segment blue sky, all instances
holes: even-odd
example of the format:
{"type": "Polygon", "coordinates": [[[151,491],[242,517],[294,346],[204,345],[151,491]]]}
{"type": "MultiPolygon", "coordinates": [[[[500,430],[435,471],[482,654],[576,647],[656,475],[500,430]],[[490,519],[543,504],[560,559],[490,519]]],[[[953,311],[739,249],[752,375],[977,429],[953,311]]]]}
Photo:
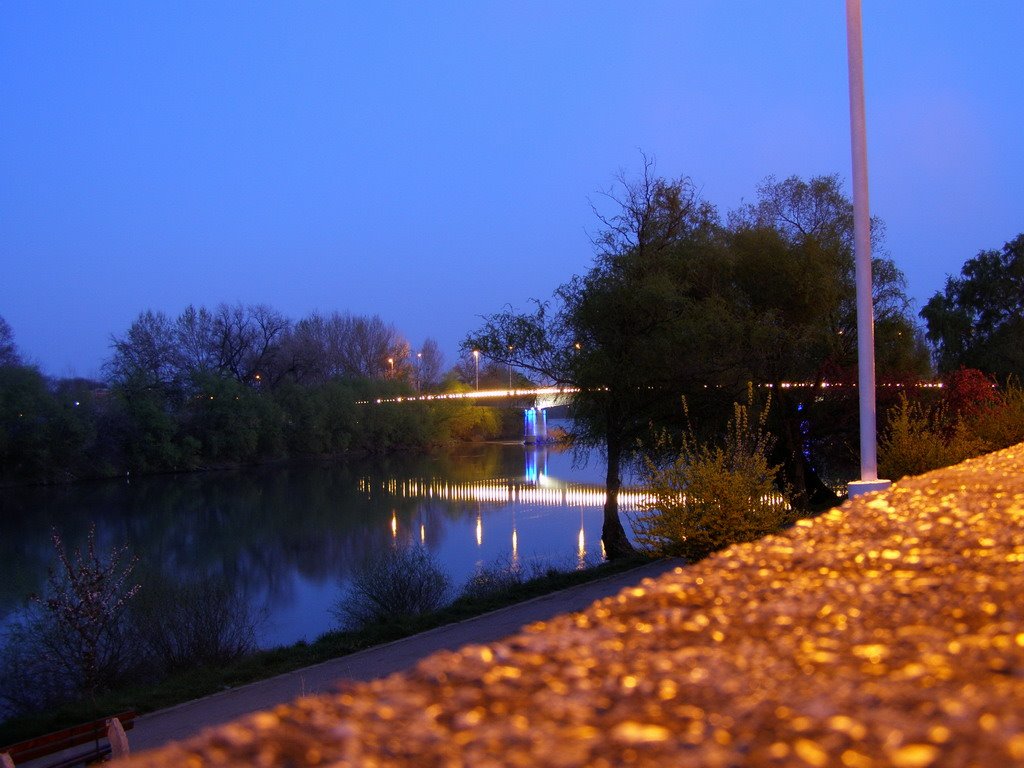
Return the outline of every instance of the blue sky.
{"type": "MultiPolygon", "coordinates": [[[[842,0],[714,0],[551,2],[44,2],[9,0],[0,9],[0,306],[24,355],[53,375],[98,375],[110,343],[145,308],[176,314],[188,304],[267,303],[296,320],[314,310],[380,314],[418,346],[427,335],[439,340],[451,365],[460,339],[479,325],[479,316],[542,297],[591,263],[592,208],[619,170],[635,174],[645,151],[665,176],[688,175],[723,212],[751,199],[763,177],[837,173],[851,177],[844,7],[842,0]]],[[[1024,75],[1019,54],[1024,2],[863,2],[871,207],[888,225],[887,245],[919,306],[980,249],[997,248],[1024,230],[1024,75]]]]}

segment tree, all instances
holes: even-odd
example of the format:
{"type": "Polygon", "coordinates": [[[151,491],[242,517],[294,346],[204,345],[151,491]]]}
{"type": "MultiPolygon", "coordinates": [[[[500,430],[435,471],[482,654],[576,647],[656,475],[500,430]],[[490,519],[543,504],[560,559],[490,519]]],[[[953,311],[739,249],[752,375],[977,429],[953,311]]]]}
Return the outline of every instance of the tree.
{"type": "Polygon", "coordinates": [[[385,323],[379,316],[364,317],[335,312],[328,315],[314,313],[298,322],[284,345],[289,368],[296,381],[308,384],[320,384],[336,378],[409,378],[409,344],[392,325],[385,323]]]}
{"type": "MultiPolygon", "coordinates": [[[[852,404],[847,397],[823,386],[830,377],[851,378],[857,362],[857,341],[852,202],[843,194],[838,176],[818,176],[805,181],[794,176],[780,182],[768,177],[758,189],[758,200],[730,216],[729,247],[734,295],[729,299],[742,331],[733,342],[743,349],[744,379],[772,385],[776,392],[773,431],[779,437],[775,461],[782,464],[784,481],[792,490],[794,506],[804,510],[833,506],[840,498],[818,478],[819,450],[833,439],[839,423],[856,424],[836,411],[848,411],[852,404]]],[[[920,338],[911,319],[903,275],[882,248],[884,228],[877,219],[872,222],[873,294],[881,373],[898,378],[908,367],[918,374],[923,364],[920,338]]]]}
{"type": "Polygon", "coordinates": [[[51,460],[54,448],[53,440],[55,436],[50,426],[56,411],[56,405],[48,390],[46,378],[33,366],[1,366],[0,371],[0,477],[15,479],[44,479],[47,472],[52,471],[51,460]]]}
{"type": "Polygon", "coordinates": [[[605,194],[614,211],[606,215],[594,209],[602,229],[593,240],[596,252],[594,266],[583,276],[576,276],[557,289],[552,303],[536,303],[534,312],[520,313],[510,309],[486,318],[482,328],[463,342],[464,351],[479,350],[489,361],[513,365],[560,385],[575,386],[581,391],[573,398],[574,440],[580,445],[600,446],[606,455],[606,501],[601,539],[610,560],[633,552],[618,515],[618,495],[623,467],[639,456],[643,441],[651,439],[651,423],[667,410],[678,408],[678,395],[687,385],[696,387],[721,366],[725,356],[715,359],[698,352],[715,337],[711,327],[717,322],[696,285],[700,259],[714,241],[717,217],[713,208],[700,202],[689,179],[665,180],[655,176],[653,163],[647,160],[637,181],[619,175],[617,188],[605,194]]]}
{"type": "Polygon", "coordinates": [[[0,315],[0,367],[21,365],[21,359],[14,341],[14,336],[13,331],[10,326],[4,318],[0,315]]]}
{"type": "Polygon", "coordinates": [[[444,356],[437,341],[429,337],[425,340],[420,350],[416,355],[416,377],[417,389],[422,390],[433,389],[439,385],[442,377],[444,362],[444,356]]]}
{"type": "MultiPolygon", "coordinates": [[[[602,229],[594,240],[597,253],[592,269],[559,287],[551,303],[538,303],[530,314],[509,310],[486,318],[484,327],[464,342],[464,350],[478,349],[490,360],[517,365],[556,383],[580,387],[573,406],[575,437],[582,445],[601,445],[608,461],[604,540],[610,557],[629,551],[619,532],[616,500],[621,467],[650,451],[680,449],[657,438],[681,422],[680,396],[687,396],[702,432],[724,422],[727,409],[751,382],[776,388],[772,430],[779,438],[771,463],[783,466],[777,484],[790,490],[792,504],[802,511],[833,505],[839,500],[817,474],[822,449],[841,450],[847,441],[833,437],[836,414],[850,410],[850,403],[824,386],[833,375],[850,373],[856,366],[856,338],[852,208],[835,176],[764,182],[755,203],[735,211],[723,227],[712,207],[699,201],[689,181],[657,179],[649,162],[636,182],[619,177],[618,191],[608,194],[615,206],[611,215],[597,214],[602,229]]],[[[882,226],[874,222],[876,319],[884,333],[887,366],[921,365],[920,338],[910,318],[902,273],[881,249],[882,226]]]]}
{"type": "Polygon", "coordinates": [[[1024,377],[1024,232],[1004,245],[1001,251],[993,250],[982,251],[963,265],[960,277],[947,276],[945,289],[931,298],[920,313],[926,323],[928,340],[935,346],[937,367],[943,372],[953,371],[962,366],[979,369],[1004,380],[1011,376],[1024,377]]]}
{"type": "Polygon", "coordinates": [[[165,313],[147,310],[139,314],[123,337],[112,337],[113,355],[106,365],[107,374],[112,381],[135,390],[142,389],[154,389],[166,394],[177,394],[181,384],[179,373],[176,336],[174,326],[165,313]]]}

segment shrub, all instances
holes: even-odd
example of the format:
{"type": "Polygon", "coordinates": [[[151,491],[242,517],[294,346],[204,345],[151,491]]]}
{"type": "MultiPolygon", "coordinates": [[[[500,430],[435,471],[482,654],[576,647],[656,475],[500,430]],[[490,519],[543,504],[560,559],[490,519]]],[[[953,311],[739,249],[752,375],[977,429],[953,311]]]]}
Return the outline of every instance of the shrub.
{"type": "Polygon", "coordinates": [[[901,394],[900,401],[887,415],[887,423],[879,438],[879,470],[883,476],[896,479],[915,475],[954,464],[982,453],[989,448],[987,443],[969,429],[964,421],[957,417],[949,417],[943,404],[927,410],[919,401],[909,401],[905,394],[901,394]]]}
{"type": "Polygon", "coordinates": [[[483,599],[508,595],[526,582],[521,565],[512,562],[506,558],[500,558],[492,563],[482,566],[466,581],[461,590],[460,597],[474,599],[483,599]]]}
{"type": "Polygon", "coordinates": [[[968,422],[970,430],[981,440],[988,444],[992,450],[1004,448],[1024,441],[1024,390],[1018,381],[1011,379],[997,398],[996,402],[977,412],[968,422]]]}
{"type": "Polygon", "coordinates": [[[149,667],[162,674],[181,669],[222,664],[253,652],[256,648],[256,630],[263,617],[222,578],[207,578],[183,584],[149,583],[146,590],[132,605],[131,620],[139,639],[140,651],[149,667]]]}
{"type": "Polygon", "coordinates": [[[991,406],[997,404],[999,400],[993,379],[979,369],[961,367],[945,377],[943,393],[945,408],[951,417],[962,419],[971,417],[991,406]]]}
{"type": "Polygon", "coordinates": [[[489,564],[480,566],[476,572],[467,579],[460,592],[460,598],[476,599],[503,598],[510,596],[529,581],[546,577],[550,577],[573,570],[576,566],[563,568],[544,560],[532,559],[525,561],[518,559],[514,561],[507,555],[501,555],[489,564]]]}
{"type": "Polygon", "coordinates": [[[756,420],[751,420],[752,388],[748,388],[748,405],[734,404],[733,418],[728,422],[724,444],[714,445],[696,439],[692,426],[682,435],[681,451],[673,463],[662,468],[646,457],[645,482],[651,497],[630,519],[638,544],[659,556],[679,556],[695,561],[734,542],[749,541],[776,530],[792,521],[793,514],[783,495],[776,491],[773,483],[780,467],[769,465],[767,457],[775,440],[765,429],[770,401],[756,420]]]}
{"type": "Polygon", "coordinates": [[[349,590],[334,606],[331,613],[344,629],[359,629],[370,625],[385,623],[434,611],[445,605],[449,601],[451,586],[450,577],[436,562],[426,549],[418,547],[392,549],[385,554],[366,560],[353,575],[349,590]]]}
{"type": "Polygon", "coordinates": [[[106,559],[97,553],[94,525],[88,535],[85,551],[79,549],[69,554],[58,531],[53,529],[52,540],[58,563],[50,571],[44,596],[32,596],[27,615],[7,629],[3,654],[3,672],[0,676],[0,694],[8,711],[27,712],[84,697],[92,697],[118,683],[136,662],[137,654],[125,617],[128,604],[140,588],[128,583],[136,562],[134,557],[121,566],[127,548],[114,549],[106,559]]]}

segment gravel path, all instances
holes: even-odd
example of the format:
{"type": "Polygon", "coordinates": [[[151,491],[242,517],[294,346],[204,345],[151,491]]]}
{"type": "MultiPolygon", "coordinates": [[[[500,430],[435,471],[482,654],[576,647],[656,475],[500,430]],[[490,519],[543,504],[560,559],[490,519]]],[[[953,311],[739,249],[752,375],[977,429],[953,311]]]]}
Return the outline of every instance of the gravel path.
{"type": "Polygon", "coordinates": [[[677,570],[595,603],[584,611],[533,625],[511,639],[434,654],[409,671],[265,711],[128,761],[133,766],[305,765],[526,766],[698,766],[785,765],[918,768],[931,765],[1002,766],[1024,763],[1024,445],[901,482],[887,492],[866,496],[781,535],[730,548],[690,568],[677,570]]]}

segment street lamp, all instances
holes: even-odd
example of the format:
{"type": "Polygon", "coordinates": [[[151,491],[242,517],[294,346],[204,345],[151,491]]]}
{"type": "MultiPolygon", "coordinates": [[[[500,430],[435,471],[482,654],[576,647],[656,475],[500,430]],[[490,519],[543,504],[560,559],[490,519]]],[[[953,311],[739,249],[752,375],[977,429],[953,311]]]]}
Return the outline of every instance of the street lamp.
{"type": "Polygon", "coordinates": [[[512,363],[511,354],[513,350],[513,346],[509,344],[508,349],[510,354],[508,367],[509,373],[509,391],[513,390],[512,389],[512,363]]]}
{"type": "Polygon", "coordinates": [[[422,352],[418,352],[416,355],[417,359],[416,382],[416,388],[419,392],[421,388],[422,360],[422,352]]]}
{"type": "Polygon", "coordinates": [[[480,352],[478,349],[474,349],[472,353],[475,361],[476,377],[476,390],[479,391],[479,360],[480,352]]]}
{"type": "Polygon", "coordinates": [[[861,14],[861,0],[846,0],[850,112],[853,177],[856,305],[858,340],[858,377],[860,428],[861,479],[848,485],[850,497],[887,488],[891,481],[878,479],[877,468],[875,368],[871,262],[870,221],[868,198],[868,181],[861,14]]]}
{"type": "Polygon", "coordinates": [[[390,356],[387,360],[390,366],[390,374],[391,378],[394,378],[394,358],[390,356]]]}

